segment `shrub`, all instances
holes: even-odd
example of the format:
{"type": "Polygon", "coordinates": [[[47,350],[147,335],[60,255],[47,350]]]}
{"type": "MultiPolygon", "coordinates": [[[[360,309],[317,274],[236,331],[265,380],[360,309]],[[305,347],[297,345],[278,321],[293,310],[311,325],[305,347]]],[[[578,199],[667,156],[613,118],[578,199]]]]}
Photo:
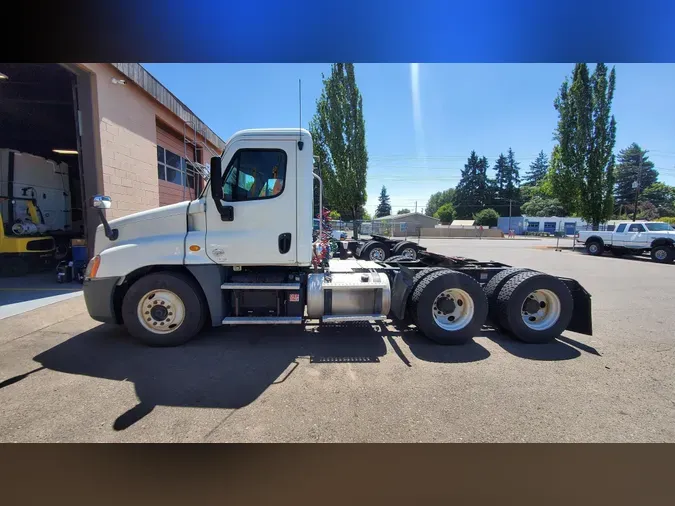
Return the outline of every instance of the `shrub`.
{"type": "Polygon", "coordinates": [[[667,217],[662,217],[657,220],[663,222],[670,224],[671,226],[675,226],[675,216],[665,216],[667,217]]]}
{"type": "Polygon", "coordinates": [[[494,209],[488,208],[480,211],[474,216],[475,224],[485,226],[497,226],[499,217],[499,214],[494,209]]]}
{"type": "Polygon", "coordinates": [[[456,215],[456,211],[451,203],[446,203],[439,208],[434,215],[435,218],[440,219],[442,223],[451,223],[455,219],[456,215]]]}

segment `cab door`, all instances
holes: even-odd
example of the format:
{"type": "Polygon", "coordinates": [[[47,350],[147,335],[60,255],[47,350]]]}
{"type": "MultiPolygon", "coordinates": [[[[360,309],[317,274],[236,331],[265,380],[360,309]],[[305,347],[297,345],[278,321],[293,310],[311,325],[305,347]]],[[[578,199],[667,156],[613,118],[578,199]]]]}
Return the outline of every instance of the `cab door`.
{"type": "Polygon", "coordinates": [[[295,142],[291,140],[239,139],[229,145],[223,157],[223,204],[229,211],[222,216],[211,200],[207,206],[206,254],[215,262],[226,265],[292,265],[297,263],[296,230],[296,211],[295,142]]]}
{"type": "Polygon", "coordinates": [[[635,248],[639,249],[647,246],[648,239],[644,225],[640,223],[633,223],[628,226],[626,234],[624,234],[624,241],[623,246],[630,248],[635,248]]]}

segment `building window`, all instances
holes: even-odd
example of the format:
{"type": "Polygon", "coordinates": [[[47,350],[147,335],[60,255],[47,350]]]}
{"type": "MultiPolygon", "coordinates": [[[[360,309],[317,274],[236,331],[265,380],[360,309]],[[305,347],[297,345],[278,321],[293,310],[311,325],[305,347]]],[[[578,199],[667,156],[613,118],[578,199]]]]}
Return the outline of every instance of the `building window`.
{"type": "Polygon", "coordinates": [[[158,174],[159,179],[174,183],[183,186],[184,184],[188,187],[194,189],[196,184],[195,170],[193,165],[189,161],[174,153],[158,145],[157,148],[158,174]]]}

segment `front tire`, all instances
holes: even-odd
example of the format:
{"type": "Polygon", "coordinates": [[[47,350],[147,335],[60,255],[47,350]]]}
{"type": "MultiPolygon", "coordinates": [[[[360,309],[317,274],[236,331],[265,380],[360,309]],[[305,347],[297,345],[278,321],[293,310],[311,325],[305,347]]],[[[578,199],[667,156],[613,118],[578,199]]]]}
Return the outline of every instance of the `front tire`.
{"type": "Polygon", "coordinates": [[[534,271],[518,273],[503,285],[497,298],[499,323],[502,328],[511,333],[518,339],[528,343],[547,343],[559,336],[568,326],[573,314],[574,306],[572,295],[564,282],[552,276],[534,271]]]}
{"type": "Polygon", "coordinates": [[[657,246],[651,249],[650,254],[653,261],[659,263],[673,263],[675,256],[675,250],[673,247],[666,245],[660,245],[662,246],[657,246]]]}
{"type": "Polygon", "coordinates": [[[147,275],[136,281],[127,292],[122,303],[122,314],[123,320],[130,334],[147,345],[163,347],[181,345],[195,337],[203,327],[206,319],[205,305],[199,288],[193,280],[184,274],[169,272],[161,272],[147,275]]]}
{"type": "Polygon", "coordinates": [[[447,269],[426,275],[416,287],[412,297],[412,312],[415,323],[422,334],[440,344],[449,345],[463,344],[478,334],[487,317],[488,304],[486,296],[480,284],[468,275],[447,269]]]}

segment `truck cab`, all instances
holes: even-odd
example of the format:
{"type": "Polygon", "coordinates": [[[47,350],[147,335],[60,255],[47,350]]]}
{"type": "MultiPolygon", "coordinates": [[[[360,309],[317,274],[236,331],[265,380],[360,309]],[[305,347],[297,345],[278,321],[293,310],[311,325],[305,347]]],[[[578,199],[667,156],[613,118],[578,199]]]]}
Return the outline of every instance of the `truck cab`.
{"type": "Polygon", "coordinates": [[[85,272],[84,295],[89,315],[100,322],[124,324],[131,334],[150,346],[172,346],[188,342],[206,326],[277,324],[301,324],[310,319],[322,323],[393,318],[402,322],[413,322],[422,334],[442,344],[462,344],[476,335],[488,317],[488,308],[494,306],[493,325],[501,325],[525,342],[547,342],[567,329],[591,333],[590,296],[576,281],[500,264],[432,254],[421,248],[412,249],[409,242],[376,237],[360,246],[358,258],[324,258],[325,246],[313,240],[314,180],[320,184],[318,208],[322,208],[322,179],[315,173],[311,134],[304,129],[261,129],[239,131],[228,140],[223,155],[211,159],[210,180],[199,198],[107,221],[104,211],[112,205],[109,197],[95,196],[92,202],[102,221],[95,235],[95,253],[85,272]],[[388,250],[397,254],[386,263],[388,250]]]}

